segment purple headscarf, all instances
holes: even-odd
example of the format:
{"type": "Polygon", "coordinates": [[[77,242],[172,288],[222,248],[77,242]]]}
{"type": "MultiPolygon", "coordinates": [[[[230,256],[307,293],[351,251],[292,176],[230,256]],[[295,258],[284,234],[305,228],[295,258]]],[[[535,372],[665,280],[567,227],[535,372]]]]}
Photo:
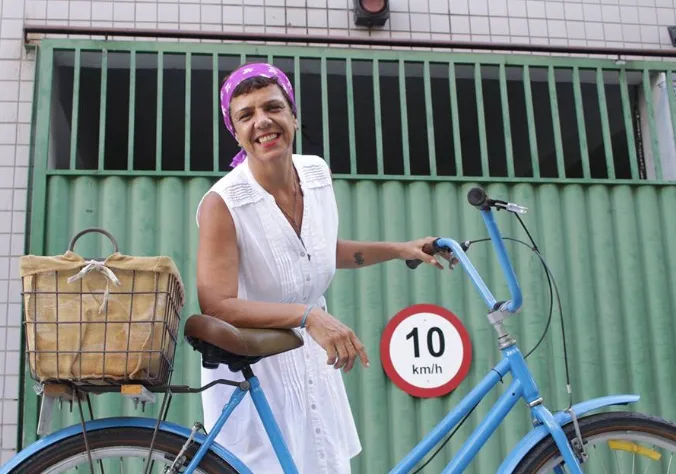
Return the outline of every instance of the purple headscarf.
{"type": "MultiPolygon", "coordinates": [[[[256,63],[242,66],[231,74],[221,88],[220,97],[221,109],[226,127],[233,137],[235,136],[235,130],[230,118],[229,109],[233,93],[239,84],[245,80],[254,77],[258,77],[275,78],[286,94],[287,97],[290,101],[293,113],[296,114],[296,108],[294,92],[291,84],[287,76],[281,70],[274,66],[266,63],[256,63]]],[[[246,157],[246,152],[242,149],[236,154],[231,163],[231,167],[234,168],[243,162],[246,157]]]]}

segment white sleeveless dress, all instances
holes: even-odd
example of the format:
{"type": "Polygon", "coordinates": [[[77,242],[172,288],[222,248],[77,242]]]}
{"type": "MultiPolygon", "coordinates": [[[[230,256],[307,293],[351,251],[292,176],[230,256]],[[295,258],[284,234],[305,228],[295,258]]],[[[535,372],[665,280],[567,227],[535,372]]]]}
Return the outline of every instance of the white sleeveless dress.
{"type": "MultiPolygon", "coordinates": [[[[315,156],[292,155],[304,195],[304,208],[300,240],[271,195],[260,186],[251,173],[247,159],[209,189],[221,196],[231,212],[236,229],[240,261],[238,284],[238,298],[269,302],[317,304],[326,307],[324,295],[335,273],[338,215],[330,171],[324,160],[315,156]]],[[[303,328],[300,332],[305,342],[301,348],[261,360],[251,367],[259,380],[296,464],[301,474],[342,474],[350,472],[350,459],[360,452],[361,447],[340,371],[326,364],[326,353],[303,328]]],[[[238,457],[256,474],[283,474],[280,466],[250,397],[246,396],[229,418],[216,440],[238,457]]],[[[218,384],[204,392],[202,398],[206,429],[210,431],[235,388],[218,384]]],[[[202,384],[219,379],[243,380],[241,373],[234,373],[222,364],[217,370],[202,369],[202,384]]]]}

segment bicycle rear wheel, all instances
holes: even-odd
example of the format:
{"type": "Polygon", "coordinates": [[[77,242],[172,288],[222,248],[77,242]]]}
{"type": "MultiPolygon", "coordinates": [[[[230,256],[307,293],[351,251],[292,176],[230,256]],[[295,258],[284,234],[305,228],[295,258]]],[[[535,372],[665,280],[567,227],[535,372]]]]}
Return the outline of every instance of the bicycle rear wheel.
{"type": "MultiPolygon", "coordinates": [[[[585,443],[585,449],[589,457],[582,466],[585,473],[663,473],[676,472],[676,425],[659,418],[631,412],[614,412],[587,416],[579,419],[580,432],[585,443]]],[[[550,436],[539,442],[526,456],[515,470],[515,474],[554,473],[554,468],[562,464],[562,458],[553,440],[550,436]]],[[[563,429],[570,440],[576,438],[572,422],[563,429]]]]}
{"type": "MultiPolygon", "coordinates": [[[[142,428],[119,427],[121,428],[109,428],[87,432],[87,439],[94,466],[93,473],[118,474],[142,474],[148,456],[154,430],[142,428]]],[[[12,474],[63,474],[91,472],[89,459],[82,434],[77,434],[36,453],[12,471],[12,474]]],[[[172,464],[185,442],[185,438],[169,433],[158,431],[152,455],[153,466],[152,473],[159,473],[172,464]]],[[[237,474],[236,470],[229,464],[211,452],[207,452],[196,473],[203,474],[237,474]]],[[[199,448],[193,444],[185,453],[186,465],[199,448]]]]}

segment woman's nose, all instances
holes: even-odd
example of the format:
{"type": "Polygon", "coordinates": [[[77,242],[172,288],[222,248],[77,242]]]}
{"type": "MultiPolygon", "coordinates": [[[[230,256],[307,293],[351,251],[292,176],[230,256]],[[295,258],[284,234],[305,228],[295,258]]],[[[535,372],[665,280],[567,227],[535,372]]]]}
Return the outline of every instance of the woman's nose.
{"type": "Polygon", "coordinates": [[[256,113],[256,117],[255,124],[257,128],[264,128],[268,127],[271,123],[271,121],[267,114],[263,111],[256,113]]]}

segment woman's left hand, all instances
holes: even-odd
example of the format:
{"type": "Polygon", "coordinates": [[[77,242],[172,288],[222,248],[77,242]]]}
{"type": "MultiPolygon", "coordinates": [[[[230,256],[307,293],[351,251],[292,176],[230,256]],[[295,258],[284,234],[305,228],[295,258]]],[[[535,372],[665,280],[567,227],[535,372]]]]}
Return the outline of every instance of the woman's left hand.
{"type": "MultiPolygon", "coordinates": [[[[442,264],[438,261],[436,257],[428,254],[424,252],[423,248],[430,248],[437,237],[426,237],[412,241],[398,243],[398,257],[403,260],[408,260],[419,259],[440,269],[444,268],[442,264]]],[[[445,249],[435,255],[440,256],[449,262],[449,269],[452,269],[458,262],[457,258],[450,251],[445,249]]]]}

